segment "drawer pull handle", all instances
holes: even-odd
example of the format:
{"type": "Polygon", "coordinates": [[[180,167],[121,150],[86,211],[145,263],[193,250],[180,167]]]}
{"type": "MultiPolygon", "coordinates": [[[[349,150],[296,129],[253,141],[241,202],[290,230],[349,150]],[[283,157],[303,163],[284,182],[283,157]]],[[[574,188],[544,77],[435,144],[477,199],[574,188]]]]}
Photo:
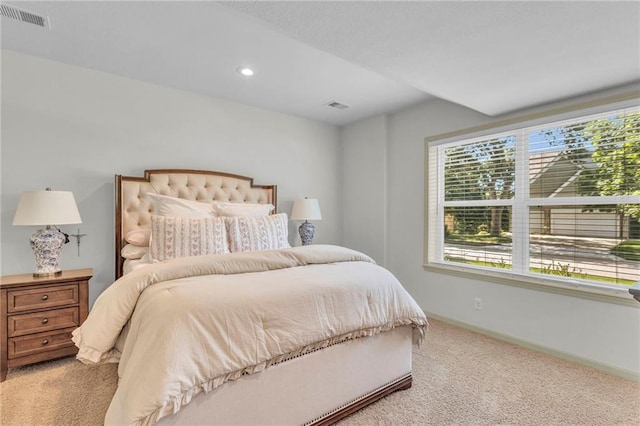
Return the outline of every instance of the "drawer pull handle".
{"type": "Polygon", "coordinates": [[[43,346],[48,344],[49,343],[48,339],[44,339],[43,338],[42,343],[43,346]]]}
{"type": "Polygon", "coordinates": [[[43,295],[41,299],[43,300],[41,301],[45,301],[48,300],[49,296],[45,294],[46,295],[43,295]]]}
{"type": "Polygon", "coordinates": [[[42,324],[47,324],[49,322],[48,318],[44,318],[43,320],[42,318],[42,324]]]}

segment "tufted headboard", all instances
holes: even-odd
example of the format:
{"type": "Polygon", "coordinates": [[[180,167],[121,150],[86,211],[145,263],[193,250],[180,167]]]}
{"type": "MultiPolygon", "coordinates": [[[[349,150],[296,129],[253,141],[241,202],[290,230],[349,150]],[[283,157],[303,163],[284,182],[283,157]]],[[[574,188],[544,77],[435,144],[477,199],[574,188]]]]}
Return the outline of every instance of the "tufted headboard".
{"type": "Polygon", "coordinates": [[[133,230],[143,228],[150,228],[153,211],[153,205],[146,194],[150,192],[154,193],[203,202],[220,201],[273,204],[277,208],[277,185],[254,185],[252,178],[232,174],[210,171],[175,169],[161,169],[159,170],[145,170],[144,177],[115,176],[116,199],[115,204],[115,279],[122,277],[124,260],[121,255],[121,249],[125,244],[124,235],[133,230]]]}

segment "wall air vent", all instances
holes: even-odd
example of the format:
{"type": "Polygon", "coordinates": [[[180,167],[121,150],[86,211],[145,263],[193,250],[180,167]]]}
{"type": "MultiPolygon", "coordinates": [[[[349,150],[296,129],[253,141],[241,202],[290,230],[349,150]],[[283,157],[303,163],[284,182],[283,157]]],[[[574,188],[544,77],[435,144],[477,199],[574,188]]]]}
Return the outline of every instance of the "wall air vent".
{"type": "Polygon", "coordinates": [[[331,101],[326,105],[333,108],[342,110],[350,108],[349,107],[349,106],[338,102],[336,101],[331,101]]]}
{"type": "Polygon", "coordinates": [[[45,28],[50,29],[48,17],[41,16],[16,7],[4,4],[0,4],[0,14],[1,16],[13,19],[45,28]]]}

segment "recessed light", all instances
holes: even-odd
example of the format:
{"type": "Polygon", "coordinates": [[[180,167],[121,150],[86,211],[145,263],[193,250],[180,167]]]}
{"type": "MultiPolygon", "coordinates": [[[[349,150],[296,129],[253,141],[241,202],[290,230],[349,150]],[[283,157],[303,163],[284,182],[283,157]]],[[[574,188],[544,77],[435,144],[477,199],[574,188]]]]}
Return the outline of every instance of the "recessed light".
{"type": "Polygon", "coordinates": [[[252,76],[254,75],[254,71],[251,69],[247,67],[240,67],[236,69],[238,70],[237,71],[244,76],[248,76],[246,77],[252,76]]]}

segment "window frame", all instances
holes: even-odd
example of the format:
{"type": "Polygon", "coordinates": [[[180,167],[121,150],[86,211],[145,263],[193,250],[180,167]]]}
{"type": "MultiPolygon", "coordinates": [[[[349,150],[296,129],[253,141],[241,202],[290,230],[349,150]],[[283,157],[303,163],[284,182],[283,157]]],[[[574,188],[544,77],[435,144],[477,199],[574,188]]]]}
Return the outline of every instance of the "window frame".
{"type": "MultiPolygon", "coordinates": [[[[430,158],[430,148],[446,145],[461,141],[493,137],[547,124],[586,118],[590,116],[628,108],[640,108],[640,90],[603,99],[571,105],[497,121],[488,124],[425,138],[424,197],[424,238],[423,265],[425,269],[505,284],[600,300],[637,307],[627,288],[622,286],[601,285],[568,278],[541,274],[532,274],[528,271],[528,246],[514,238],[512,251],[514,269],[501,270],[442,261],[444,252],[444,232],[440,232],[436,227],[442,222],[436,218],[445,210],[439,208],[443,203],[443,190],[431,195],[433,180],[444,176],[444,158],[430,158]],[[515,261],[516,256],[527,261],[524,263],[515,261]],[[515,269],[516,264],[520,265],[525,271],[515,269]],[[429,218],[436,217],[435,221],[429,218]]],[[[528,184],[527,150],[516,150],[516,163],[520,165],[516,170],[516,188],[527,188],[525,191],[516,191],[514,199],[508,200],[482,200],[482,205],[508,204],[513,207],[513,222],[518,221],[522,232],[529,232],[528,208],[533,203],[539,205],[544,199],[529,199],[528,184]]],[[[565,202],[579,204],[588,200],[585,196],[580,199],[568,198],[565,202]]],[[[443,185],[443,181],[434,185],[443,185]]]]}

